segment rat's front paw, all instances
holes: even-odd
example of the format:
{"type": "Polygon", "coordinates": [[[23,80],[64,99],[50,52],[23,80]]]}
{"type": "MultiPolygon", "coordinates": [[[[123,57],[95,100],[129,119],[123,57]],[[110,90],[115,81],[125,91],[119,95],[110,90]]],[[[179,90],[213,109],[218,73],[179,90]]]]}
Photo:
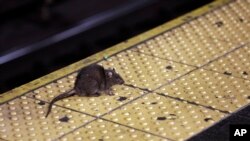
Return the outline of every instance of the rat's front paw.
{"type": "Polygon", "coordinates": [[[116,94],[112,93],[107,94],[110,96],[114,96],[116,94]]]}
{"type": "Polygon", "coordinates": [[[111,96],[115,95],[112,90],[109,90],[105,92],[110,96],[111,96]]]}

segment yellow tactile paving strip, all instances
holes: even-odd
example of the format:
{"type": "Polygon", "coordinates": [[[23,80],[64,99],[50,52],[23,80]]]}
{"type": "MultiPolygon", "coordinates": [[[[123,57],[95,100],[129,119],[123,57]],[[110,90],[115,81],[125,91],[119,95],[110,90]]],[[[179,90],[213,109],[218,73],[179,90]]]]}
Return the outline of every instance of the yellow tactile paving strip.
{"type": "Polygon", "coordinates": [[[227,116],[250,103],[250,36],[250,0],[231,1],[227,0],[219,0],[184,16],[156,28],[109,49],[32,82],[1,95],[0,100],[0,140],[61,140],[65,141],[78,140],[93,140],[97,141],[116,140],[153,140],[185,140],[217,122],[227,116]],[[133,84],[135,88],[128,85],[114,87],[115,96],[109,96],[104,94],[99,97],[73,97],[57,102],[48,118],[44,117],[47,110],[48,103],[57,95],[72,89],[78,69],[91,63],[97,63],[102,65],[106,68],[113,67],[124,77],[126,84],[133,84]]]}

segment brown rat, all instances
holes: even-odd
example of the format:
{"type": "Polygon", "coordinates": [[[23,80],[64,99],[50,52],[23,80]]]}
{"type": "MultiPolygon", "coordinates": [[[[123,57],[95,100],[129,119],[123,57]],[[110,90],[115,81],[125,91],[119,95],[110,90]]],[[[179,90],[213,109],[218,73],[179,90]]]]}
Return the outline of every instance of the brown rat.
{"type": "Polygon", "coordinates": [[[46,117],[48,116],[51,110],[53,104],[57,101],[74,95],[83,96],[98,96],[103,92],[104,92],[109,95],[113,95],[111,87],[114,85],[119,84],[124,84],[124,81],[122,77],[113,69],[105,69],[101,66],[96,64],[94,64],[81,69],[77,76],[73,89],[60,95],[59,95],[53,99],[49,105],[46,117]]]}

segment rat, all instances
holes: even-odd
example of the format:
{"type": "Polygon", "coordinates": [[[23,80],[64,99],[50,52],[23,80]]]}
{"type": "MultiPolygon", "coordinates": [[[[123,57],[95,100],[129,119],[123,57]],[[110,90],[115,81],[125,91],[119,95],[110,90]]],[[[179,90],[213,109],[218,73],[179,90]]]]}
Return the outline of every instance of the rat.
{"type": "Polygon", "coordinates": [[[76,78],[76,80],[74,84],[74,88],[69,91],[57,96],[50,102],[46,116],[46,118],[49,114],[51,110],[52,106],[56,101],[76,95],[81,96],[100,96],[101,92],[104,92],[109,95],[114,95],[111,88],[114,85],[120,84],[118,85],[124,84],[124,80],[123,79],[115,70],[116,69],[105,69],[101,66],[97,64],[93,64],[88,66],[81,69],[76,78]]]}

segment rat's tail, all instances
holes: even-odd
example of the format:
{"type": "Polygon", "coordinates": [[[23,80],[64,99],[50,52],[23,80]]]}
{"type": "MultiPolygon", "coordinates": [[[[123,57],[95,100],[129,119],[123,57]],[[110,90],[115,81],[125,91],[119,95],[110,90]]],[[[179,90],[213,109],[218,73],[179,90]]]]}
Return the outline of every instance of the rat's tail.
{"type": "Polygon", "coordinates": [[[50,102],[47,113],[45,117],[47,118],[47,117],[51,111],[52,107],[52,106],[56,101],[61,100],[68,97],[72,96],[76,94],[74,89],[73,89],[69,91],[64,93],[57,96],[50,102]]]}

